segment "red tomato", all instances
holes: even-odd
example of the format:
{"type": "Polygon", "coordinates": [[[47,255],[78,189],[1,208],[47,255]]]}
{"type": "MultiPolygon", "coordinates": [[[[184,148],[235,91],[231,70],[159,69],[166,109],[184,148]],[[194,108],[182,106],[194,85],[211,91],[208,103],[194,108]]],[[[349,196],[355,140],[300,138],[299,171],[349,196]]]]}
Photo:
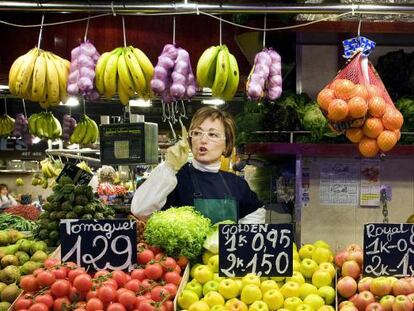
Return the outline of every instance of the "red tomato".
{"type": "Polygon", "coordinates": [[[113,287],[115,291],[116,289],[117,291],[118,285],[118,283],[113,279],[109,279],[105,281],[104,280],[103,285],[107,285],[113,287]]]}
{"type": "Polygon", "coordinates": [[[176,272],[180,275],[181,275],[181,271],[182,271],[179,265],[177,265],[174,270],[176,272]]]}
{"type": "Polygon", "coordinates": [[[138,295],[140,296],[136,296],[135,303],[134,302],[134,307],[137,309],[139,306],[141,302],[148,300],[148,298],[142,295],[138,295]]]}
{"type": "Polygon", "coordinates": [[[162,249],[160,247],[156,246],[149,246],[148,248],[155,254],[153,255],[157,255],[157,254],[161,253],[162,249]]]}
{"type": "Polygon", "coordinates": [[[74,309],[73,311],[86,311],[86,309],[84,308],[79,307],[79,308],[74,309]]]}
{"type": "Polygon", "coordinates": [[[91,290],[87,293],[86,298],[87,302],[89,299],[94,298],[97,296],[97,291],[95,290],[91,290]]]}
{"type": "Polygon", "coordinates": [[[139,304],[138,309],[140,311],[156,311],[155,302],[150,299],[148,299],[143,301],[139,304]]]}
{"type": "Polygon", "coordinates": [[[104,303],[103,305],[102,301],[97,298],[92,298],[88,300],[86,304],[86,310],[88,311],[92,311],[99,310],[104,308],[104,303]]]}
{"type": "Polygon", "coordinates": [[[176,294],[177,292],[177,285],[176,285],[172,283],[168,283],[164,285],[164,287],[170,294],[172,299],[176,294]]]}
{"type": "Polygon", "coordinates": [[[157,301],[157,302],[162,300],[166,298],[166,297],[170,297],[170,292],[162,286],[155,286],[151,291],[151,296],[152,300],[157,301]]]}
{"type": "Polygon", "coordinates": [[[69,281],[65,280],[56,280],[56,282],[52,284],[51,289],[51,293],[56,297],[62,297],[67,296],[70,292],[71,286],[69,281]]]}
{"type": "Polygon", "coordinates": [[[145,291],[149,291],[153,286],[154,285],[154,281],[149,279],[144,279],[141,283],[141,289],[145,291]]]}
{"type": "Polygon", "coordinates": [[[155,264],[147,264],[144,270],[145,275],[150,279],[155,280],[160,279],[163,274],[163,270],[162,266],[158,263],[153,263],[155,264]]]}
{"type": "Polygon", "coordinates": [[[126,283],[124,287],[125,288],[130,290],[134,292],[136,292],[140,290],[140,288],[141,282],[139,280],[135,279],[132,279],[126,283]]]}
{"type": "Polygon", "coordinates": [[[38,285],[36,279],[33,275],[26,275],[22,277],[21,276],[20,282],[19,284],[22,289],[27,292],[32,292],[37,291],[38,287],[38,285]]]}
{"type": "Polygon", "coordinates": [[[172,283],[178,286],[179,285],[181,281],[181,277],[178,273],[174,271],[175,272],[166,272],[163,277],[164,280],[168,283],[172,283]]]}
{"type": "Polygon", "coordinates": [[[113,271],[112,274],[112,279],[114,279],[115,280],[119,287],[123,287],[126,284],[127,280],[127,274],[125,272],[121,271],[113,271]]]}
{"type": "Polygon", "coordinates": [[[36,278],[38,274],[44,271],[46,271],[42,268],[38,268],[34,270],[32,274],[33,274],[36,278]]]}
{"type": "Polygon", "coordinates": [[[54,311],[61,311],[66,309],[67,307],[68,309],[71,303],[67,297],[61,297],[59,298],[58,298],[54,301],[53,308],[54,311]]]}
{"type": "Polygon", "coordinates": [[[107,303],[112,302],[116,300],[116,290],[111,286],[105,285],[101,287],[100,287],[97,292],[97,296],[103,303],[107,303]]]}
{"type": "Polygon", "coordinates": [[[99,278],[97,277],[103,276],[109,274],[109,271],[105,270],[99,270],[101,271],[97,271],[94,276],[94,278],[99,278]]]}
{"type": "Polygon", "coordinates": [[[151,296],[151,292],[149,291],[145,293],[144,296],[148,299],[152,300],[151,296]]]}
{"type": "Polygon", "coordinates": [[[153,260],[155,255],[154,254],[150,249],[145,249],[141,251],[137,254],[137,263],[140,264],[146,264],[150,261],[153,260]]]}
{"type": "Polygon", "coordinates": [[[164,259],[165,255],[163,252],[160,252],[156,254],[154,258],[154,260],[158,262],[158,261],[162,261],[164,259]]]}
{"type": "Polygon", "coordinates": [[[110,304],[106,310],[109,311],[126,311],[126,309],[122,304],[118,303],[114,303],[110,304]]]}
{"type": "Polygon", "coordinates": [[[41,287],[51,286],[54,283],[56,279],[54,275],[51,271],[42,271],[37,274],[36,279],[37,284],[41,287]]]}
{"type": "Polygon", "coordinates": [[[78,268],[77,264],[73,262],[65,262],[65,266],[69,268],[71,270],[77,268],[78,268]]]}
{"type": "Polygon", "coordinates": [[[75,308],[85,308],[86,306],[86,301],[78,301],[75,306],[77,307],[75,308]]]}
{"type": "Polygon", "coordinates": [[[118,302],[120,303],[128,309],[132,309],[134,306],[136,301],[136,297],[135,293],[129,290],[127,290],[125,291],[119,295],[118,296],[118,302]]]}
{"type": "Polygon", "coordinates": [[[80,291],[73,286],[71,286],[69,291],[69,295],[68,295],[70,300],[73,301],[77,301],[81,300],[85,298],[85,293],[80,292],[80,291]]]}
{"type": "Polygon", "coordinates": [[[182,269],[184,269],[187,265],[189,261],[187,257],[182,255],[178,258],[177,263],[180,267],[182,269]]]}
{"type": "Polygon", "coordinates": [[[134,269],[131,273],[131,277],[132,279],[136,279],[140,281],[144,280],[146,278],[145,274],[144,269],[134,269]]]}
{"type": "Polygon", "coordinates": [[[69,281],[73,283],[73,281],[76,277],[77,276],[83,274],[87,273],[86,272],[84,268],[76,268],[74,269],[69,271],[68,276],[69,281]]]}
{"type": "Polygon", "coordinates": [[[28,310],[31,311],[49,311],[49,309],[45,304],[41,303],[34,303],[34,304],[30,306],[28,310]]]}
{"type": "Polygon", "coordinates": [[[52,307],[54,302],[53,297],[49,294],[43,294],[35,297],[35,302],[43,303],[49,307],[50,308],[52,307]]]}
{"type": "Polygon", "coordinates": [[[177,265],[177,264],[174,258],[170,257],[166,257],[159,263],[162,265],[164,272],[170,271],[174,271],[177,265]]]}
{"type": "Polygon", "coordinates": [[[117,290],[116,291],[118,299],[119,301],[119,295],[126,291],[130,291],[128,289],[124,288],[120,288],[117,290]]]}
{"type": "Polygon", "coordinates": [[[76,276],[74,280],[73,281],[73,285],[79,292],[86,293],[91,289],[93,284],[92,282],[92,278],[87,274],[83,274],[76,276]]]}
{"type": "Polygon", "coordinates": [[[172,300],[168,300],[164,302],[163,305],[165,307],[166,311],[173,311],[174,309],[174,302],[172,300]]]}
{"type": "Polygon", "coordinates": [[[54,273],[56,279],[65,279],[67,276],[69,270],[68,269],[64,267],[60,267],[60,268],[50,270],[54,273]]]}
{"type": "Polygon", "coordinates": [[[27,298],[21,297],[15,303],[15,308],[16,310],[27,309],[32,305],[32,300],[27,298]]]}
{"type": "Polygon", "coordinates": [[[50,268],[54,266],[59,264],[61,262],[57,259],[53,258],[47,258],[44,262],[44,267],[46,268],[50,268]]]}

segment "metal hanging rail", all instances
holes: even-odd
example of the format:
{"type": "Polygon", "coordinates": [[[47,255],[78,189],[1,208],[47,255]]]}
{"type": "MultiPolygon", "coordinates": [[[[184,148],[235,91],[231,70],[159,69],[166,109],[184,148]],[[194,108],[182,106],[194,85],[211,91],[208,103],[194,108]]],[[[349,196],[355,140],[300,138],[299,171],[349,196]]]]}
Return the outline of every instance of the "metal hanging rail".
{"type": "Polygon", "coordinates": [[[101,1],[98,3],[88,3],[80,1],[50,1],[43,3],[39,1],[0,1],[0,12],[76,12],[99,13],[117,13],[121,14],[148,13],[190,13],[200,11],[208,13],[226,14],[227,13],[286,13],[331,14],[339,14],[349,12],[372,14],[414,14],[414,4],[397,5],[391,4],[284,4],[273,5],[261,4],[209,4],[192,2],[176,3],[171,2],[161,3],[143,3],[139,1],[124,1],[123,3],[107,1],[101,1]]]}

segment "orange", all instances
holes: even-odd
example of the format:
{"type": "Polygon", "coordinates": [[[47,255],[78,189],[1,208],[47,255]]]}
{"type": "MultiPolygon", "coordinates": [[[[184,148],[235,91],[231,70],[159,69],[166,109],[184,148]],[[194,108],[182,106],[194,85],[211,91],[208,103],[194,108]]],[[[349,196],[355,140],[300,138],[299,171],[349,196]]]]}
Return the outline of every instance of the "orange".
{"type": "Polygon", "coordinates": [[[378,96],[373,96],[375,97],[371,97],[368,101],[368,111],[371,116],[378,117],[382,117],[386,110],[387,106],[386,102],[385,101],[382,97],[378,96]]]}
{"type": "Polygon", "coordinates": [[[362,139],[364,135],[363,136],[363,131],[359,128],[351,128],[346,130],[346,137],[353,143],[358,143],[362,139]]]}
{"type": "Polygon", "coordinates": [[[330,103],[334,98],[335,100],[335,95],[333,90],[326,88],[322,90],[319,93],[317,97],[317,101],[319,105],[320,108],[326,111],[327,111],[330,103]]]}
{"type": "Polygon", "coordinates": [[[338,79],[333,81],[333,82],[330,86],[330,88],[334,90],[335,94],[336,97],[345,100],[349,99],[351,96],[352,91],[355,85],[353,82],[347,79],[338,79]]]}
{"type": "Polygon", "coordinates": [[[371,138],[377,138],[379,134],[384,130],[383,125],[381,119],[377,118],[367,118],[365,121],[365,122],[362,129],[365,136],[367,136],[371,138]]]}
{"type": "Polygon", "coordinates": [[[397,141],[399,141],[401,137],[401,133],[399,129],[398,130],[394,130],[395,135],[396,133],[397,141]]]}
{"type": "Polygon", "coordinates": [[[361,97],[366,100],[369,98],[369,94],[367,89],[364,85],[360,84],[355,84],[355,85],[351,92],[351,97],[357,97],[355,96],[361,97]]]}
{"type": "Polygon", "coordinates": [[[358,145],[358,148],[362,156],[367,157],[374,157],[379,151],[379,147],[378,147],[376,139],[374,139],[365,137],[363,138],[362,138],[358,145]]]}
{"type": "Polygon", "coordinates": [[[372,85],[368,85],[367,88],[369,95],[369,97],[380,96],[380,98],[383,94],[383,91],[378,86],[371,84],[372,85]]]}
{"type": "Polygon", "coordinates": [[[389,130],[398,130],[402,127],[403,123],[403,117],[401,113],[396,109],[395,108],[393,109],[388,109],[385,113],[382,118],[382,122],[385,128],[389,130]]]}
{"type": "Polygon", "coordinates": [[[328,119],[334,121],[341,121],[345,119],[348,115],[348,107],[347,103],[343,100],[339,99],[335,99],[329,104],[328,111],[328,119]]]}
{"type": "Polygon", "coordinates": [[[367,112],[368,108],[368,105],[365,99],[361,97],[357,96],[351,98],[348,102],[349,115],[353,118],[360,118],[365,116],[367,112]]]}
{"type": "Polygon", "coordinates": [[[397,138],[397,134],[393,131],[387,130],[382,131],[380,134],[377,138],[377,144],[380,149],[381,150],[385,152],[391,150],[396,144],[398,139],[397,138]]]}

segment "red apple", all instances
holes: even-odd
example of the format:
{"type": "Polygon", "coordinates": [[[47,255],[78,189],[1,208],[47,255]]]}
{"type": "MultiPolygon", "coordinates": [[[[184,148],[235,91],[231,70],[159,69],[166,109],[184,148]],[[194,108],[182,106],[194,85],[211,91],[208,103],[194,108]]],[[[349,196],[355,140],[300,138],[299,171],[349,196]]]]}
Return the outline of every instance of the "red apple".
{"type": "Polygon", "coordinates": [[[392,311],[392,306],[395,300],[395,297],[392,295],[386,295],[380,299],[380,303],[385,311],[392,311]]]}
{"type": "Polygon", "coordinates": [[[390,294],[392,289],[391,282],[388,278],[389,277],[378,277],[373,279],[370,285],[370,290],[374,295],[382,297],[383,296],[390,294]]]}
{"type": "Polygon", "coordinates": [[[413,304],[413,308],[414,306],[414,293],[409,293],[411,294],[406,295],[412,302],[413,304]]]}
{"type": "Polygon", "coordinates": [[[357,289],[357,285],[356,280],[349,276],[347,276],[338,280],[337,286],[337,290],[340,295],[345,298],[348,298],[355,294],[357,289]]]}
{"type": "Polygon", "coordinates": [[[365,309],[365,311],[384,311],[384,310],[380,303],[376,302],[373,302],[369,304],[365,309]]]}
{"type": "Polygon", "coordinates": [[[411,311],[413,310],[413,306],[411,301],[407,296],[403,295],[398,295],[396,298],[395,296],[395,300],[392,306],[392,311],[411,311]]]}
{"type": "Polygon", "coordinates": [[[349,260],[351,261],[345,261],[342,266],[341,273],[342,276],[350,276],[355,279],[357,279],[359,278],[361,273],[361,269],[358,263],[354,260],[349,260]]]}
{"type": "Polygon", "coordinates": [[[355,260],[361,267],[363,263],[363,252],[361,251],[351,251],[353,252],[348,252],[349,254],[347,258],[347,260],[355,260]]]}
{"type": "Polygon", "coordinates": [[[339,309],[339,311],[360,311],[353,305],[348,305],[344,306],[345,307],[339,309]]]}
{"type": "Polygon", "coordinates": [[[399,279],[393,283],[392,287],[392,291],[395,296],[402,295],[407,295],[411,293],[412,292],[412,288],[411,285],[407,279],[399,279]]]}
{"type": "Polygon", "coordinates": [[[358,291],[360,292],[371,289],[370,288],[370,285],[373,279],[372,277],[364,277],[358,281],[358,291]]]}
{"type": "Polygon", "coordinates": [[[414,291],[414,277],[409,277],[405,279],[410,283],[412,290],[413,293],[414,291]]]}
{"type": "Polygon", "coordinates": [[[334,260],[337,267],[341,268],[343,264],[347,259],[349,255],[349,253],[345,250],[338,252],[335,256],[334,260]]]}
{"type": "Polygon", "coordinates": [[[369,291],[362,291],[364,292],[360,292],[354,303],[358,310],[362,311],[366,310],[365,309],[370,303],[375,302],[375,298],[373,294],[369,291]]]}
{"type": "Polygon", "coordinates": [[[341,309],[345,306],[354,306],[354,305],[351,301],[347,300],[342,301],[339,305],[338,308],[341,309]]]}
{"type": "Polygon", "coordinates": [[[362,252],[362,248],[357,244],[356,243],[353,243],[349,244],[346,248],[347,251],[349,252],[360,251],[362,252]]]}

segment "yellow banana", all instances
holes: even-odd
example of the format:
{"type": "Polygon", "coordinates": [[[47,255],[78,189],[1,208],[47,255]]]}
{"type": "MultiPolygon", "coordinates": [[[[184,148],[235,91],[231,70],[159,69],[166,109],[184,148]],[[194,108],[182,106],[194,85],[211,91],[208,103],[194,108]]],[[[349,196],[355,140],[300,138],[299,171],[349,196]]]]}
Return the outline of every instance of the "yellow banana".
{"type": "Polygon", "coordinates": [[[37,58],[35,64],[33,72],[33,79],[32,83],[30,100],[37,102],[42,100],[43,97],[46,89],[46,71],[47,69],[45,56],[45,52],[42,52],[37,58]]]}
{"type": "Polygon", "coordinates": [[[129,71],[131,75],[135,90],[138,94],[140,96],[145,93],[146,89],[146,80],[143,72],[137,59],[134,54],[132,49],[128,47],[125,51],[125,60],[129,69],[129,71]]]}
{"type": "Polygon", "coordinates": [[[39,53],[39,49],[35,48],[28,52],[24,58],[17,74],[15,90],[16,91],[16,95],[23,97],[27,94],[27,91],[30,83],[33,70],[36,59],[38,57],[39,53]]]}
{"type": "Polygon", "coordinates": [[[197,64],[196,73],[197,82],[200,87],[207,87],[211,88],[213,85],[215,76],[216,64],[216,59],[220,50],[220,46],[211,46],[202,53],[197,64]]]}
{"type": "Polygon", "coordinates": [[[100,94],[104,94],[104,78],[105,68],[108,60],[111,54],[111,52],[104,52],[99,58],[96,65],[95,70],[95,84],[97,89],[100,94]]]}
{"type": "Polygon", "coordinates": [[[52,114],[51,117],[52,121],[54,124],[54,130],[52,134],[53,138],[59,138],[62,134],[62,128],[60,123],[58,119],[52,114]]]}
{"type": "Polygon", "coordinates": [[[127,65],[125,57],[125,52],[124,50],[120,56],[119,55],[118,62],[118,93],[120,93],[120,89],[119,85],[122,85],[122,91],[126,94],[128,95],[128,98],[132,97],[135,93],[134,88],[134,84],[127,65]]]}
{"type": "Polygon", "coordinates": [[[26,54],[19,56],[13,63],[9,71],[9,79],[8,83],[9,89],[11,94],[16,95],[17,95],[16,90],[17,75],[24,60],[26,56],[26,54]]]}
{"type": "Polygon", "coordinates": [[[126,90],[121,82],[120,78],[118,81],[118,95],[121,103],[125,106],[127,106],[129,102],[130,97],[127,90],[126,90]]]}
{"type": "Polygon", "coordinates": [[[87,128],[85,119],[83,116],[80,122],[79,122],[75,128],[75,129],[70,138],[70,142],[73,143],[81,143],[84,139],[85,136],[87,132],[87,128]]]}
{"type": "Polygon", "coordinates": [[[49,55],[50,54],[46,52],[46,57],[47,71],[46,75],[47,87],[47,102],[52,105],[60,102],[59,90],[59,79],[56,67],[52,59],[49,55]]]}
{"type": "Polygon", "coordinates": [[[120,53],[121,52],[117,51],[113,53],[112,53],[109,58],[106,64],[104,74],[104,94],[108,99],[112,98],[115,94],[116,93],[117,81],[117,68],[118,60],[120,53]]]}
{"type": "Polygon", "coordinates": [[[229,53],[228,52],[229,62],[229,70],[227,82],[224,90],[221,95],[222,95],[222,98],[226,101],[230,101],[234,96],[238,89],[239,81],[239,70],[237,61],[233,54],[229,53]]]}
{"type": "Polygon", "coordinates": [[[229,68],[229,59],[227,49],[225,46],[220,49],[220,51],[217,56],[217,60],[215,76],[214,81],[212,88],[212,95],[216,97],[221,97],[221,95],[224,90],[228,78],[229,68]]]}
{"type": "Polygon", "coordinates": [[[154,73],[154,66],[144,52],[138,48],[130,47],[132,50],[144,74],[147,85],[147,90],[150,89],[150,82],[153,77],[154,73]]]}
{"type": "Polygon", "coordinates": [[[69,74],[69,71],[66,65],[67,60],[64,59],[52,53],[49,53],[49,55],[52,59],[54,61],[55,67],[56,67],[59,79],[59,89],[60,101],[64,102],[66,100],[67,96],[67,82],[69,74]]]}

